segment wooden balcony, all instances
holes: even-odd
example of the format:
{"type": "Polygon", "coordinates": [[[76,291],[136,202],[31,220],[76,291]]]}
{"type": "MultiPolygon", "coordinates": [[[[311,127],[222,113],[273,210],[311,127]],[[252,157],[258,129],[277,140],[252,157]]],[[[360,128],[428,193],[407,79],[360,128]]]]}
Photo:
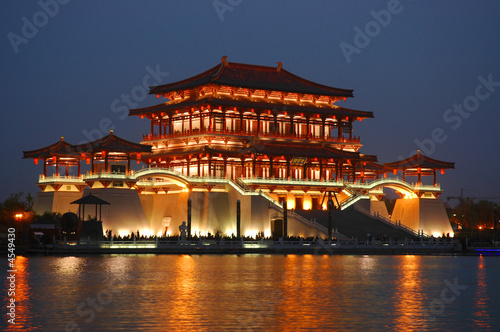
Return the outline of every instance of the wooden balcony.
{"type": "Polygon", "coordinates": [[[270,132],[253,132],[230,130],[193,129],[191,132],[189,130],[183,131],[177,131],[172,133],[162,134],[152,134],[143,135],[143,141],[152,141],[187,137],[191,136],[210,135],[235,136],[248,136],[252,137],[256,135],[260,137],[296,140],[304,140],[323,141],[338,143],[360,144],[360,138],[354,136],[350,138],[348,137],[338,137],[328,136],[322,137],[319,135],[303,135],[286,133],[270,132]]]}

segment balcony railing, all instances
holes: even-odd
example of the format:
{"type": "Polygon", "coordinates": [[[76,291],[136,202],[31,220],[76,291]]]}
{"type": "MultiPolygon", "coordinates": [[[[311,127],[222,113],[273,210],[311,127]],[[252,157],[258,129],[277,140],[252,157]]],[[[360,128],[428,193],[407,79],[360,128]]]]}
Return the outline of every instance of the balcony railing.
{"type": "Polygon", "coordinates": [[[162,134],[149,134],[143,135],[143,141],[148,141],[168,139],[198,135],[213,134],[222,135],[245,136],[253,136],[258,135],[259,137],[263,137],[287,139],[294,139],[307,140],[335,142],[338,143],[360,143],[360,137],[351,137],[353,138],[343,137],[323,136],[308,134],[310,135],[272,132],[253,132],[234,130],[224,130],[194,129],[190,132],[189,130],[181,131],[176,131],[172,133],[162,134]]]}
{"type": "Polygon", "coordinates": [[[39,183],[52,183],[56,182],[71,183],[78,183],[83,182],[85,177],[83,174],[79,176],[71,175],[58,175],[54,174],[49,176],[45,176],[42,174],[40,174],[39,179],[39,183]]]}

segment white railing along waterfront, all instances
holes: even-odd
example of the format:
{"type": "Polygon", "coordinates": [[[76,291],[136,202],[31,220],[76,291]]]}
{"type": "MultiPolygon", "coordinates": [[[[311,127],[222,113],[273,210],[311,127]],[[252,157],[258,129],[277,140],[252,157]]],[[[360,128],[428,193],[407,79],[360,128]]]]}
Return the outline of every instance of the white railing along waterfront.
{"type": "Polygon", "coordinates": [[[245,239],[203,239],[181,240],[180,238],[173,240],[158,238],[148,239],[130,240],[126,241],[122,240],[85,241],[73,242],[57,241],[54,244],[40,245],[33,248],[47,251],[56,249],[69,250],[101,249],[110,250],[120,250],[176,249],[201,248],[214,249],[253,249],[266,249],[264,248],[275,249],[285,248],[294,249],[328,249],[343,248],[352,249],[356,248],[405,249],[455,249],[460,250],[459,243],[452,239],[428,238],[417,241],[406,238],[402,241],[394,241],[390,238],[386,240],[359,240],[354,239],[337,237],[337,240],[330,241],[321,239],[309,240],[303,239],[293,240],[281,239],[277,241],[270,239],[249,240],[245,239]]]}

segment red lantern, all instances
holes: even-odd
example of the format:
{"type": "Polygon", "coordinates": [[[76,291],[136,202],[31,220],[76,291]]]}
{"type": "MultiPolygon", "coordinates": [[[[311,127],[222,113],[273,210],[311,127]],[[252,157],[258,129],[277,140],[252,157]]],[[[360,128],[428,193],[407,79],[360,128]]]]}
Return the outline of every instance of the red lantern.
{"type": "Polygon", "coordinates": [[[418,173],[421,173],[421,167],[418,167],[417,170],[418,173]]]}
{"type": "Polygon", "coordinates": [[[90,158],[86,158],[86,163],[87,165],[90,164],[90,158]]]}
{"type": "Polygon", "coordinates": [[[384,173],[384,178],[387,178],[387,173],[384,173]]]}
{"type": "Polygon", "coordinates": [[[101,151],[102,158],[103,157],[107,156],[106,155],[106,151],[101,151]]]}
{"type": "Polygon", "coordinates": [[[85,153],[81,153],[81,157],[82,159],[85,158],[85,153]]]}
{"type": "Polygon", "coordinates": [[[397,175],[397,171],[395,168],[393,171],[394,176],[395,175],[397,175]]]}
{"type": "Polygon", "coordinates": [[[141,158],[141,154],[139,153],[137,153],[137,160],[140,160],[141,158]]]}
{"type": "Polygon", "coordinates": [[[58,162],[57,161],[57,157],[55,156],[52,157],[54,163],[58,162]]]}
{"type": "Polygon", "coordinates": [[[364,171],[361,171],[360,174],[361,177],[364,177],[364,171]]]}
{"type": "Polygon", "coordinates": [[[158,95],[157,93],[156,98],[159,98],[159,94],[158,95]]]}
{"type": "Polygon", "coordinates": [[[445,174],[445,169],[441,169],[441,174],[445,174]]]}
{"type": "Polygon", "coordinates": [[[36,157],[34,160],[34,164],[37,165],[38,165],[38,160],[36,157]]]}

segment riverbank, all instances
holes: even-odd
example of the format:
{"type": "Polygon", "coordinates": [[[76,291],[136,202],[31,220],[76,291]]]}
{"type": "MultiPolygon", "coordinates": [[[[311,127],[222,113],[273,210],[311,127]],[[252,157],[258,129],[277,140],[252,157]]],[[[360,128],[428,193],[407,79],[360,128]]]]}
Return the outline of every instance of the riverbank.
{"type": "Polygon", "coordinates": [[[413,241],[406,240],[401,242],[385,241],[369,241],[361,242],[352,240],[348,241],[325,241],[321,239],[312,241],[282,241],[264,240],[250,241],[246,240],[236,241],[213,240],[175,241],[163,241],[157,240],[129,241],[101,241],[73,243],[61,243],[33,246],[29,248],[24,248],[23,252],[27,254],[64,255],[111,254],[306,254],[333,255],[342,254],[363,255],[367,254],[386,255],[416,254],[423,255],[464,254],[469,252],[462,250],[461,244],[452,240],[441,241],[436,239],[413,241]]]}

